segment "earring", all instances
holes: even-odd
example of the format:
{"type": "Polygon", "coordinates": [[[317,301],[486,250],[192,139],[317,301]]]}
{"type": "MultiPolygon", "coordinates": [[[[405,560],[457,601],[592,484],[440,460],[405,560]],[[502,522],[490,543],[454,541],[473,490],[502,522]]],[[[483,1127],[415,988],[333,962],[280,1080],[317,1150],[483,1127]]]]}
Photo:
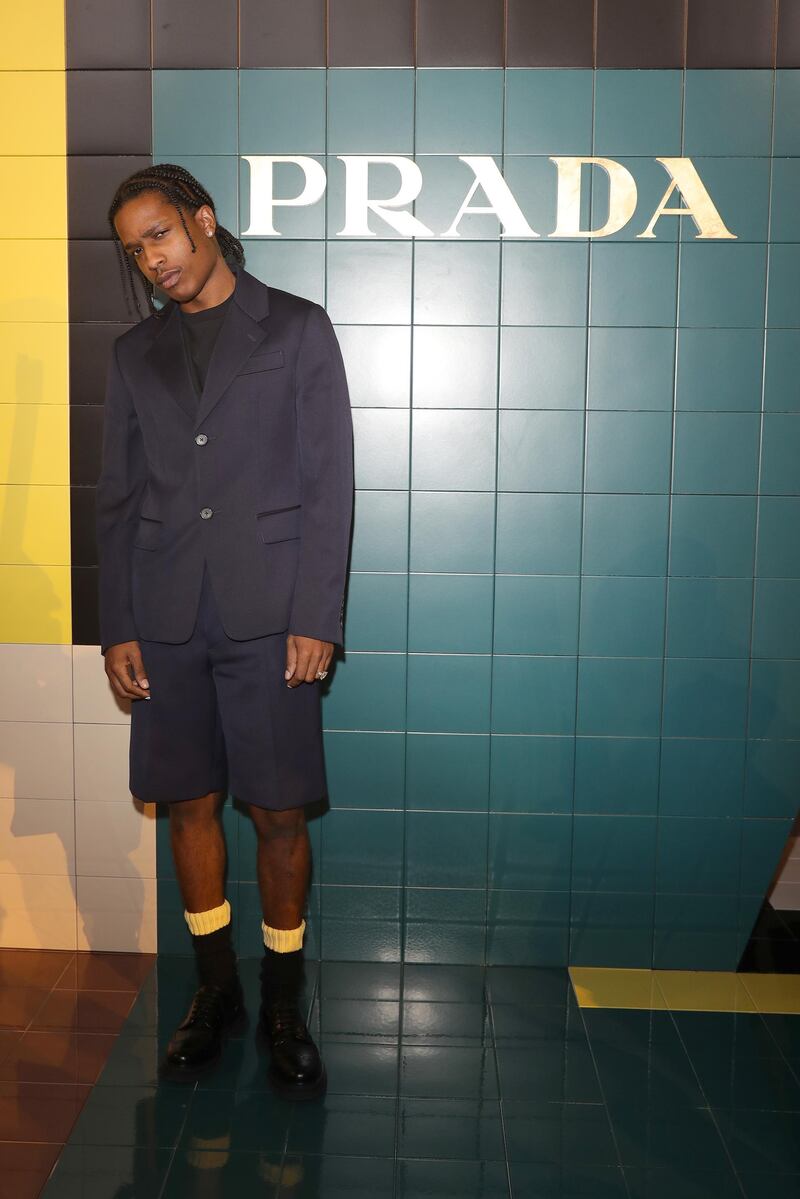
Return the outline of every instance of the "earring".
{"type": "Polygon", "coordinates": [[[213,232],[208,230],[207,231],[206,230],[208,238],[209,237],[213,236],[213,232]]]}

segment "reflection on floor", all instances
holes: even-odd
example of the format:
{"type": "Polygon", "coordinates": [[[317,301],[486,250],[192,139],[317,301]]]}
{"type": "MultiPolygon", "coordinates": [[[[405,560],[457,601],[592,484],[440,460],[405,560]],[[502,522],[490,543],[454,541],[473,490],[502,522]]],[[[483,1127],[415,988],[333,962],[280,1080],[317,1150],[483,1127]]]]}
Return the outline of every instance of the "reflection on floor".
{"type": "MultiPolygon", "coordinates": [[[[328,1066],[329,1090],[324,1101],[293,1105],[277,1099],[266,1086],[266,1057],[250,1028],[230,1041],[216,1070],[194,1084],[159,1083],[157,1069],[166,1041],[188,1005],[196,981],[190,958],[131,959],[126,955],[54,955],[46,951],[0,951],[0,1095],[0,1192],[20,1199],[219,1199],[256,1195],[270,1199],[711,1199],[779,1199],[800,1194],[800,1016],[800,975],[606,970],[328,962],[309,965],[306,1004],[328,1066]]],[[[258,960],[240,962],[250,1013],[257,1012],[258,960]]]]}
{"type": "Polygon", "coordinates": [[[143,980],[152,972],[156,955],[38,950],[0,949],[0,1193],[16,1199],[36,1199],[59,1155],[135,1001],[143,980]]]}

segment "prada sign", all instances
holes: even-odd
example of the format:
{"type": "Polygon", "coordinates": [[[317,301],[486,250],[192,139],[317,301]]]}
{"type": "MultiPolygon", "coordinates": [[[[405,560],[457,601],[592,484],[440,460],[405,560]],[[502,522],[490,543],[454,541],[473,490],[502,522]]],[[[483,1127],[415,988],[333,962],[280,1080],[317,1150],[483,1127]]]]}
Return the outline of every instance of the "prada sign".
{"type": "MultiPolygon", "coordinates": [[[[369,213],[406,238],[458,238],[461,219],[470,214],[493,214],[501,224],[503,237],[538,238],[543,234],[533,229],[492,156],[458,156],[471,170],[474,179],[446,231],[437,234],[408,210],[423,188],[423,174],[417,162],[404,156],[338,155],[345,168],[345,225],[335,235],[345,237],[378,237],[369,224],[369,213]],[[380,198],[370,195],[369,174],[371,164],[386,164],[397,169],[399,183],[393,195],[380,198]],[[472,203],[480,188],[487,203],[472,203]]],[[[637,207],[637,184],[631,172],[618,161],[603,157],[550,156],[556,168],[557,210],[556,228],[543,236],[558,238],[605,238],[629,224],[637,207]],[[608,189],[608,219],[600,229],[581,229],[580,206],[583,168],[591,164],[603,169],[608,189]]],[[[321,200],[328,183],[323,165],[310,156],[244,155],[250,167],[250,207],[248,227],[241,232],[244,237],[281,237],[274,225],[276,209],[310,206],[321,200]],[[274,168],[277,163],[295,164],[301,173],[302,189],[292,198],[275,197],[274,168]]],[[[666,172],[665,190],[646,226],[634,235],[638,239],[656,238],[655,225],[661,217],[690,217],[697,230],[696,239],[736,239],[723,220],[690,157],[654,157],[666,172]],[[667,206],[677,191],[686,205],[682,207],[667,206]]]]}

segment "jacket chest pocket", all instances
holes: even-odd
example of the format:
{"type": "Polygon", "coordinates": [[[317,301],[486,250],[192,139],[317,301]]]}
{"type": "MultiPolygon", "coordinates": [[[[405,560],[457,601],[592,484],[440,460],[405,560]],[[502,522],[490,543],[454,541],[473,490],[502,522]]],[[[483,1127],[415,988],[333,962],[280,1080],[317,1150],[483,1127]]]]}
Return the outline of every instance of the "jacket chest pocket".
{"type": "Polygon", "coordinates": [[[284,354],[282,349],[276,349],[272,351],[253,354],[238,371],[236,375],[241,375],[276,369],[284,366],[284,354]]]}
{"type": "Polygon", "coordinates": [[[301,505],[256,514],[256,522],[259,536],[261,541],[268,544],[300,537],[301,515],[301,505]]]}
{"type": "Polygon", "coordinates": [[[158,548],[163,534],[163,522],[158,519],[140,516],[132,543],[134,547],[147,550],[154,550],[158,548]]]}

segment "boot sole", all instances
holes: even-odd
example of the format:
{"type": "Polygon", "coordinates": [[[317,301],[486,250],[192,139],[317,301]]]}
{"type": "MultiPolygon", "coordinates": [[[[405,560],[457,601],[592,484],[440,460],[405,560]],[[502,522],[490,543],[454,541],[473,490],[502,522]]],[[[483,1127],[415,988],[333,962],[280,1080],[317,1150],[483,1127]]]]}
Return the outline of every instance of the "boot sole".
{"type": "Polygon", "coordinates": [[[222,1029],[219,1048],[216,1054],[200,1064],[188,1065],[184,1066],[163,1060],[158,1069],[158,1077],[166,1080],[191,1082],[213,1070],[220,1062],[224,1048],[231,1035],[246,1030],[249,1023],[246,1009],[242,1006],[234,1019],[222,1029]]]}
{"type": "MultiPolygon", "coordinates": [[[[300,1083],[289,1083],[276,1072],[271,1064],[267,1072],[268,1080],[273,1089],[281,1096],[288,1099],[307,1100],[315,1099],[323,1095],[327,1088],[327,1072],[323,1062],[321,1076],[313,1083],[306,1084],[300,1083]]],[[[260,1019],[256,1028],[256,1039],[266,1050],[271,1050],[270,1038],[260,1019]]]]}

